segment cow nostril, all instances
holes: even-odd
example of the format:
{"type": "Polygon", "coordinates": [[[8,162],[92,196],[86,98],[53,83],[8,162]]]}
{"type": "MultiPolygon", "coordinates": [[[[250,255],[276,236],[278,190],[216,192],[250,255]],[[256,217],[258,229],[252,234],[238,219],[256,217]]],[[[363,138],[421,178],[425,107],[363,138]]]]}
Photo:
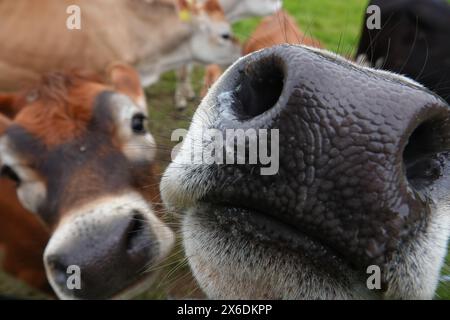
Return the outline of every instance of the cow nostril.
{"type": "Polygon", "coordinates": [[[140,250],[145,243],[146,224],[146,220],[142,213],[138,211],[134,211],[131,219],[127,228],[125,237],[126,249],[128,253],[135,253],[140,250]]]}
{"type": "Polygon", "coordinates": [[[237,100],[234,106],[236,114],[243,120],[252,118],[257,116],[272,108],[278,101],[282,92],[284,84],[284,65],[281,59],[274,56],[269,56],[250,63],[242,70],[234,97],[237,100]]]}
{"type": "Polygon", "coordinates": [[[55,282],[59,284],[65,284],[67,280],[68,274],[68,266],[61,261],[60,257],[56,256],[52,256],[48,258],[47,259],[47,263],[52,273],[52,277],[55,282]]]}
{"type": "Polygon", "coordinates": [[[448,150],[448,139],[449,125],[446,117],[436,118],[428,120],[421,124],[413,131],[403,152],[403,161],[407,179],[410,184],[417,189],[430,184],[441,176],[444,164],[440,155],[443,151],[448,150]]]}

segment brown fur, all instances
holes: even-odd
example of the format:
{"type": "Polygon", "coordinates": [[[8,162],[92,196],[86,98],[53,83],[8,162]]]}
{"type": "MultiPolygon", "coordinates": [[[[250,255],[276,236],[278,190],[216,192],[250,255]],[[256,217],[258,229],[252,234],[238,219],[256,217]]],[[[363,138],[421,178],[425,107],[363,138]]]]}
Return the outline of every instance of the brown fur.
{"type": "Polygon", "coordinates": [[[118,62],[117,62],[110,65],[108,75],[109,73],[109,82],[114,84],[116,90],[125,94],[132,98],[137,104],[141,103],[144,99],[145,95],[141,85],[139,76],[131,66],[118,62]]]}
{"type": "Polygon", "coordinates": [[[39,219],[36,214],[31,213],[22,207],[17,197],[14,183],[1,177],[0,182],[0,244],[3,248],[4,257],[2,266],[5,271],[35,288],[50,293],[51,291],[47,281],[42,259],[43,253],[46,245],[49,239],[49,231],[39,219]]]}
{"type": "MultiPolygon", "coordinates": [[[[0,249],[3,254],[2,266],[4,270],[19,279],[40,290],[50,293],[51,290],[47,282],[44,267],[42,261],[42,257],[45,246],[49,238],[49,232],[36,215],[29,212],[22,207],[17,198],[14,183],[4,178],[0,178],[0,249]]],[[[10,124],[11,120],[0,113],[0,136],[4,131],[10,124]]]]}
{"type": "Polygon", "coordinates": [[[216,19],[226,20],[225,19],[225,15],[223,10],[218,0],[210,0],[206,1],[203,8],[207,14],[216,19]]]}
{"type": "Polygon", "coordinates": [[[61,73],[53,73],[44,77],[42,83],[36,90],[39,97],[27,106],[27,110],[18,114],[15,121],[21,124],[21,126],[34,136],[43,141],[47,146],[51,147],[72,139],[80,135],[84,130],[87,123],[91,117],[93,98],[101,91],[106,89],[104,85],[93,82],[88,82],[87,79],[74,74],[68,75],[61,73]]]}
{"type": "Polygon", "coordinates": [[[286,12],[280,9],[280,11],[271,16],[264,18],[252,34],[248,41],[244,44],[243,51],[245,55],[259,50],[265,48],[285,43],[294,44],[300,44],[318,48],[322,48],[322,47],[319,41],[310,37],[303,33],[298,25],[292,17],[286,12]]]}

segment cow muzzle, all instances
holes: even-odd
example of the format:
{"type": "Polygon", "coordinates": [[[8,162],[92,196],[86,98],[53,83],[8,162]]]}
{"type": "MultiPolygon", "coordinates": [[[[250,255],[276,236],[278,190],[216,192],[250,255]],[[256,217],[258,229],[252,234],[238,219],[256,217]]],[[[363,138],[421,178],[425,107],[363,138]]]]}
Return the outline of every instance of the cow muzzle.
{"type": "Polygon", "coordinates": [[[154,214],[148,205],[140,195],[133,193],[129,193],[116,197],[104,198],[85,205],[66,214],[56,229],[47,246],[44,255],[44,261],[48,279],[60,299],[98,299],[121,298],[129,297],[147,288],[152,282],[150,278],[154,277],[155,272],[147,272],[156,266],[167,254],[170,250],[174,241],[172,231],[161,222],[154,214]]]}
{"type": "MultiPolygon", "coordinates": [[[[400,292],[396,272],[413,264],[412,257],[436,240],[434,248],[416,259],[433,265],[433,279],[437,278],[445,251],[446,241],[448,237],[448,214],[444,214],[450,182],[449,155],[450,114],[449,107],[443,100],[409,79],[388,73],[360,67],[329,53],[302,47],[285,45],[267,49],[245,57],[232,66],[211,90],[198,109],[180,152],[166,172],[161,185],[163,199],[169,206],[185,208],[188,213],[185,220],[185,243],[194,271],[208,294],[215,297],[240,298],[270,297],[311,298],[350,297],[358,291],[350,283],[363,283],[367,267],[375,265],[382,270],[382,288],[377,293],[391,292],[392,296],[429,296],[437,282],[427,280],[424,269],[419,268],[412,283],[421,288],[412,293],[400,292]],[[268,175],[261,174],[262,162],[250,163],[188,164],[184,162],[190,144],[208,146],[199,133],[212,128],[226,136],[228,130],[233,130],[277,132],[279,166],[277,171],[268,175]],[[324,287],[327,275],[344,274],[348,289],[324,287]],[[249,285],[243,289],[236,284],[231,292],[229,283],[238,278],[249,285]],[[279,261],[279,268],[290,266],[286,274],[271,267],[270,261],[279,261]],[[437,220],[446,225],[445,230],[431,232],[430,228],[437,226],[437,220]],[[307,281],[314,289],[302,287],[302,282],[307,281]],[[428,231],[433,240],[421,239],[428,231]],[[255,275],[253,281],[248,278],[250,268],[255,275]],[[242,279],[237,276],[233,270],[242,270],[242,279]],[[266,276],[273,285],[264,286],[266,276]],[[284,281],[290,288],[279,288],[284,281]],[[246,264],[241,257],[251,257],[246,264]],[[210,278],[218,279],[212,286],[210,278]],[[214,254],[221,249],[227,253],[214,254]],[[263,246],[274,250],[261,250],[263,246]]],[[[242,145],[248,153],[252,151],[251,140],[247,136],[242,145]]],[[[239,147],[223,151],[228,154],[239,147]]]]}

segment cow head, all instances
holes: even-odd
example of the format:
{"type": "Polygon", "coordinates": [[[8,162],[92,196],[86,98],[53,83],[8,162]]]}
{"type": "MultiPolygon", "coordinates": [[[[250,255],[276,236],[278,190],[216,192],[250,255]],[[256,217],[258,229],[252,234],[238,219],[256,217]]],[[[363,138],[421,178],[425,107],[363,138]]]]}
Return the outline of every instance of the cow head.
{"type": "Polygon", "coordinates": [[[327,52],[300,46],[283,45],[257,52],[236,62],[211,89],[194,115],[189,132],[172,164],[168,168],[161,183],[162,199],[171,208],[184,211],[183,234],[186,253],[195,276],[206,293],[213,298],[270,298],[309,299],[344,298],[432,298],[447,249],[450,226],[450,139],[450,107],[445,101],[412,80],[390,73],[358,66],[327,52]],[[255,150],[255,140],[247,136],[222,151],[209,147],[236,129],[243,131],[256,130],[260,141],[259,150],[271,140],[273,147],[266,147],[273,154],[279,153],[277,169],[267,173],[267,160],[258,153],[258,161],[250,162],[248,156],[238,165],[238,150],[244,150],[241,156],[255,150]],[[367,287],[368,271],[379,270],[379,286],[367,287]],[[215,136],[204,135],[209,129],[215,129],[215,136]],[[219,153],[225,157],[211,162],[219,153]]]}
{"type": "Polygon", "coordinates": [[[193,30],[193,34],[190,40],[190,47],[194,60],[204,64],[215,63],[227,65],[233,62],[241,55],[241,47],[233,34],[229,23],[226,19],[223,11],[217,0],[209,0],[201,4],[193,0],[178,0],[178,5],[180,19],[188,24],[193,30]]]}
{"type": "Polygon", "coordinates": [[[126,65],[116,64],[109,70],[108,81],[81,72],[63,73],[53,73],[45,76],[38,87],[18,94],[3,94],[0,98],[2,108],[11,118],[1,117],[0,159],[1,176],[15,182],[19,202],[32,213],[38,215],[52,232],[43,257],[49,282],[60,298],[101,298],[124,297],[141,288],[153,274],[144,272],[162,260],[171,248],[173,241],[173,234],[156,215],[158,209],[151,202],[159,203],[158,179],[154,163],[156,147],[153,137],[147,130],[147,111],[138,76],[134,70],[126,65]],[[80,288],[76,279],[69,280],[71,275],[80,275],[80,288]],[[70,289],[68,282],[75,286],[70,289]]]}

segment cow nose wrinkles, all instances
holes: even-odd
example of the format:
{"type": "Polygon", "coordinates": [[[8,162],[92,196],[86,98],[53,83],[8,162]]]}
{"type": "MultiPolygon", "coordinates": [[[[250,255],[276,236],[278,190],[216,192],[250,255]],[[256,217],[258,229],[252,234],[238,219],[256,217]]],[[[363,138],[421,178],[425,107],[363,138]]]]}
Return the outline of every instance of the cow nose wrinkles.
{"type": "Polygon", "coordinates": [[[332,248],[357,268],[372,264],[383,264],[417,229],[424,228],[428,209],[422,186],[438,179],[444,169],[439,153],[448,150],[449,108],[442,100],[408,79],[359,67],[341,59],[297,46],[279,46],[255,53],[240,60],[228,71],[205,99],[209,104],[217,103],[217,117],[210,125],[221,130],[236,129],[277,129],[279,133],[279,148],[280,170],[274,176],[257,176],[252,165],[231,165],[217,168],[217,187],[208,193],[207,200],[244,208],[284,223],[332,248]]]}

